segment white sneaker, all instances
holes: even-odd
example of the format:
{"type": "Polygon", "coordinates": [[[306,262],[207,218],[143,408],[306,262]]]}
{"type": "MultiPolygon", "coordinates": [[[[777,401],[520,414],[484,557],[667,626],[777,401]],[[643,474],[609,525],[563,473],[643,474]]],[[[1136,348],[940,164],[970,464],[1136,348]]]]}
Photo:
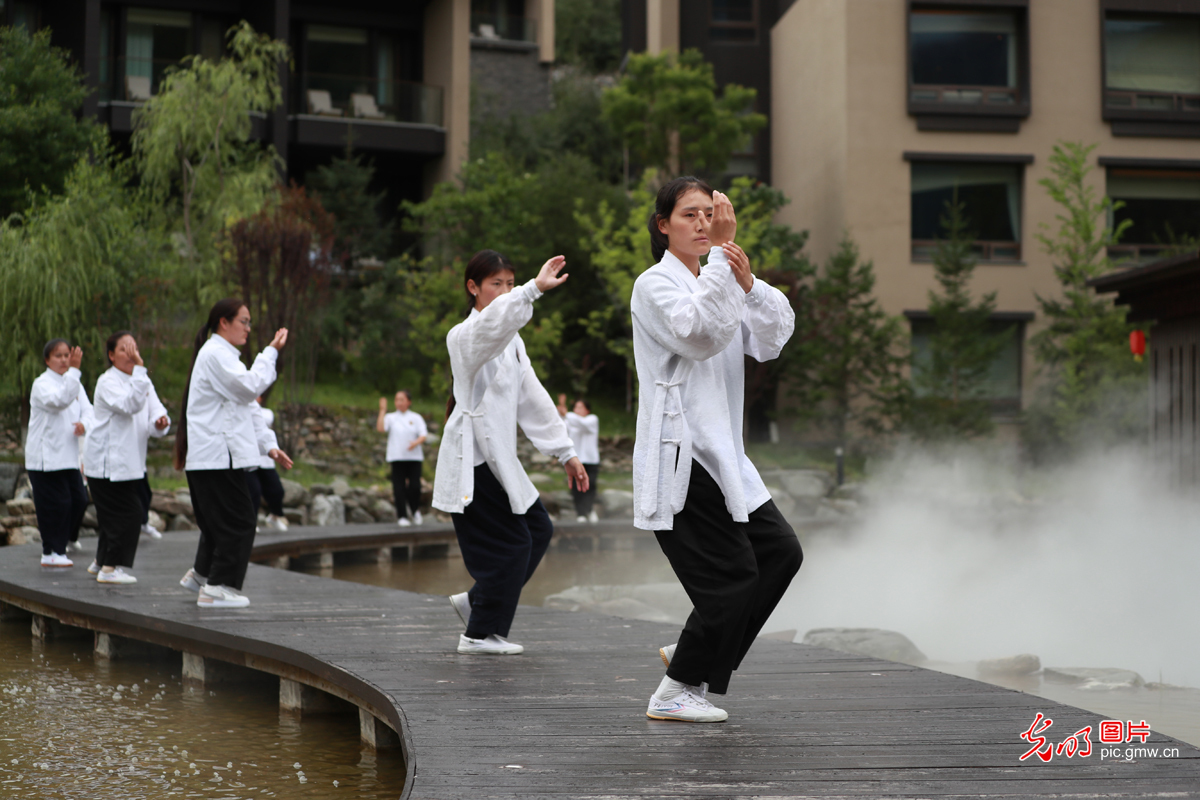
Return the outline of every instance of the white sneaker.
{"type": "Polygon", "coordinates": [[[197,605],[201,608],[240,608],[248,606],[250,602],[249,598],[227,587],[221,586],[206,585],[200,590],[197,605]]]}
{"type": "Polygon", "coordinates": [[[94,559],[93,562],[88,566],[87,571],[90,575],[95,575],[99,573],[101,568],[94,559]]]}
{"type": "Polygon", "coordinates": [[[413,524],[418,526],[422,524],[422,517],[421,512],[415,511],[413,514],[413,524]]]}
{"type": "Polygon", "coordinates": [[[73,562],[63,554],[52,553],[41,557],[41,565],[51,567],[69,567],[73,566],[73,562]]]}
{"type": "Polygon", "coordinates": [[[588,513],[587,521],[592,524],[598,523],[598,513],[594,510],[588,513]]]}
{"type": "Polygon", "coordinates": [[[484,639],[475,639],[469,638],[463,634],[460,638],[457,653],[464,654],[511,655],[522,653],[524,648],[518,644],[509,642],[496,635],[490,635],[484,639]]]}
{"type": "Polygon", "coordinates": [[[77,553],[82,552],[83,548],[79,541],[72,541],[67,544],[66,551],[68,553],[77,553]]]}
{"type": "Polygon", "coordinates": [[[472,610],[468,592],[464,592],[448,596],[454,609],[465,626],[469,625],[469,620],[472,610]]]}
{"type": "Polygon", "coordinates": [[[183,578],[179,582],[181,586],[191,591],[199,593],[201,589],[207,582],[206,578],[197,574],[193,569],[189,569],[183,578]]]}
{"type": "Polygon", "coordinates": [[[401,527],[407,527],[412,524],[408,518],[404,517],[400,517],[398,520],[398,525],[401,527]]]}
{"type": "Polygon", "coordinates": [[[688,687],[671,700],[661,700],[655,695],[651,697],[646,714],[651,719],[706,723],[722,722],[728,720],[728,714],[723,710],[714,706],[701,696],[699,687],[688,687]]]}
{"type": "Polygon", "coordinates": [[[659,649],[659,654],[665,666],[669,667],[669,666],[677,645],[673,643],[659,649]]]}
{"type": "Polygon", "coordinates": [[[585,523],[588,521],[586,516],[582,515],[578,515],[576,518],[576,522],[579,523],[585,523]]]}
{"type": "Polygon", "coordinates": [[[153,526],[148,524],[143,524],[141,527],[141,533],[148,536],[153,539],[161,539],[163,534],[153,526]]]}
{"type": "Polygon", "coordinates": [[[288,531],[288,523],[286,517],[277,516],[272,514],[267,517],[267,528],[282,531],[288,531]]]}
{"type": "Polygon", "coordinates": [[[101,571],[97,574],[96,579],[98,583],[113,584],[133,584],[137,582],[137,578],[131,574],[124,571],[123,567],[117,567],[111,572],[107,572],[101,571]]]}

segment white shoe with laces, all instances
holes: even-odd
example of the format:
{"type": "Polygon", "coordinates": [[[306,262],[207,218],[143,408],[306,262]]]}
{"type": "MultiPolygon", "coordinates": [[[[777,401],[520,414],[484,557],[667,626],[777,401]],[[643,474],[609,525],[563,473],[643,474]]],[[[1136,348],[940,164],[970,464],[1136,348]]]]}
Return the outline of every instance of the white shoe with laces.
{"type": "Polygon", "coordinates": [[[69,567],[73,566],[73,562],[63,554],[53,553],[41,556],[41,566],[58,567],[69,567]]]}
{"type": "Polygon", "coordinates": [[[708,723],[725,722],[728,718],[727,712],[714,706],[702,696],[700,687],[687,686],[671,699],[660,699],[657,693],[651,697],[646,714],[648,718],[659,720],[670,720],[699,723],[708,723]]]}
{"type": "Polygon", "coordinates": [[[189,569],[183,578],[179,582],[181,586],[191,591],[199,593],[203,587],[207,582],[206,578],[197,574],[194,569],[189,569]]]}
{"type": "Polygon", "coordinates": [[[137,583],[137,578],[118,566],[111,572],[106,572],[102,570],[97,574],[96,579],[98,583],[109,584],[119,584],[121,585],[137,583]]]}
{"type": "Polygon", "coordinates": [[[66,549],[66,553],[77,553],[82,552],[83,548],[79,541],[72,541],[67,544],[66,549]]]}
{"type": "Polygon", "coordinates": [[[92,575],[97,575],[100,571],[101,568],[94,559],[93,562],[87,567],[87,572],[92,575]]]}
{"type": "Polygon", "coordinates": [[[449,600],[460,619],[465,626],[469,625],[469,621],[472,609],[468,593],[464,592],[448,596],[449,600]]]}
{"type": "Polygon", "coordinates": [[[472,639],[463,634],[460,638],[457,652],[461,654],[510,655],[523,653],[523,646],[510,642],[494,634],[482,639],[472,639]]]}
{"type": "Polygon", "coordinates": [[[250,599],[229,587],[206,585],[200,590],[197,605],[202,608],[240,608],[247,607],[250,603],[250,599]]]}
{"type": "Polygon", "coordinates": [[[153,539],[161,539],[163,534],[153,526],[148,524],[143,524],[141,527],[141,533],[153,539]]]}

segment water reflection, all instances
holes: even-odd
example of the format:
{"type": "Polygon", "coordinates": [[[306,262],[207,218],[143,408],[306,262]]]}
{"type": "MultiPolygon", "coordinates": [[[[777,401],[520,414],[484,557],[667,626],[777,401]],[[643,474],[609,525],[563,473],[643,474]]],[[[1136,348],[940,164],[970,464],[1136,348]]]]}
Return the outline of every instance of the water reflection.
{"type": "Polygon", "coordinates": [[[356,714],[298,721],[278,711],[278,682],[271,679],[196,689],[181,685],[179,654],[93,661],[91,635],[40,642],[30,637],[28,620],[0,623],[0,687],[4,709],[0,732],[0,786],[4,797],[24,799],[180,797],[233,798],[398,798],[405,772],[399,753],[378,757],[360,745],[356,714]]]}

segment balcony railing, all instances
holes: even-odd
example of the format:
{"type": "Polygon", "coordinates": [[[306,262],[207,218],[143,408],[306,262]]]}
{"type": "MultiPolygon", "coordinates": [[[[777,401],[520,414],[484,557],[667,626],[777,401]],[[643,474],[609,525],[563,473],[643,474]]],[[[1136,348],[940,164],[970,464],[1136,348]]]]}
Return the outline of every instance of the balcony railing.
{"type": "Polygon", "coordinates": [[[143,102],[158,92],[163,75],[168,68],[181,66],[180,60],[125,57],[105,59],[101,62],[99,96],[100,102],[120,101],[143,102]]]}
{"type": "MultiPolygon", "coordinates": [[[[1021,246],[1019,242],[1005,241],[987,241],[982,240],[971,243],[972,254],[981,262],[1015,262],[1021,260],[1021,246]]],[[[912,240],[911,251],[912,261],[932,261],[938,245],[938,240],[912,240]]]]}
{"type": "Polygon", "coordinates": [[[353,76],[311,73],[296,78],[298,93],[292,112],[352,120],[387,121],[443,126],[443,92],[441,88],[414,82],[394,80],[382,80],[353,76]]]}
{"type": "Polygon", "coordinates": [[[499,41],[503,40],[533,43],[537,41],[537,27],[536,20],[523,16],[515,16],[496,14],[472,14],[470,24],[472,36],[479,39],[499,41]]]}
{"type": "Polygon", "coordinates": [[[1159,112],[1200,112],[1200,94],[1117,90],[1107,89],[1105,95],[1105,104],[1107,108],[1159,112]]]}
{"type": "Polygon", "coordinates": [[[1012,106],[1018,103],[1018,92],[1017,88],[985,86],[946,85],[917,85],[912,87],[910,97],[913,104],[972,106],[1012,106]]]}
{"type": "Polygon", "coordinates": [[[1116,264],[1123,267],[1140,266],[1165,257],[1179,247],[1166,244],[1122,244],[1109,246],[1107,250],[1109,258],[1116,264]]]}

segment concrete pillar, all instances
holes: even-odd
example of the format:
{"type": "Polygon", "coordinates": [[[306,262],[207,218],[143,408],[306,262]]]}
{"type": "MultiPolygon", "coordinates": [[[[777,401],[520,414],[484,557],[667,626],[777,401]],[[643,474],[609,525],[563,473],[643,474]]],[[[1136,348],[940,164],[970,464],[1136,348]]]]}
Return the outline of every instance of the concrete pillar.
{"type": "Polygon", "coordinates": [[[96,632],[94,639],[94,657],[101,659],[106,659],[110,660],[117,657],[118,646],[119,638],[106,633],[96,632]]]}
{"type": "Polygon", "coordinates": [[[269,565],[277,569],[288,570],[290,567],[291,560],[289,556],[283,555],[270,560],[269,565]]]}
{"type": "Polygon", "coordinates": [[[647,52],[652,55],[657,55],[664,51],[673,51],[678,53],[680,49],[680,0],[646,0],[647,16],[647,52]]]}
{"type": "Polygon", "coordinates": [[[322,569],[332,569],[334,565],[334,556],[332,552],[323,552],[319,554],[319,567],[322,569]]]}
{"type": "Polygon", "coordinates": [[[443,116],[442,125],[446,131],[446,148],[443,158],[432,163],[426,174],[426,194],[430,193],[435,183],[454,179],[468,156],[470,120],[470,0],[432,0],[424,8],[424,41],[423,83],[441,88],[443,92],[443,116]]]}
{"type": "Polygon", "coordinates": [[[401,744],[397,733],[388,725],[380,720],[370,711],[360,708],[359,712],[361,740],[364,744],[374,749],[397,747],[401,744]]]}
{"type": "Polygon", "coordinates": [[[352,711],[354,707],[347,702],[309,685],[280,677],[280,710],[295,716],[301,716],[311,714],[331,714],[352,711]]]}
{"type": "Polygon", "coordinates": [[[206,663],[203,657],[192,653],[182,652],[182,675],[184,684],[202,687],[205,685],[206,677],[206,663]]]}
{"type": "Polygon", "coordinates": [[[378,548],[376,552],[376,561],[380,564],[389,564],[393,561],[392,548],[388,547],[378,548]]]}
{"type": "Polygon", "coordinates": [[[552,63],[555,59],[555,0],[525,0],[525,15],[527,19],[532,19],[536,24],[536,38],[538,45],[539,61],[544,64],[552,63]]]}
{"type": "Polygon", "coordinates": [[[31,632],[34,639],[43,641],[53,636],[55,631],[54,620],[44,616],[36,614],[32,615],[31,632]]]}

